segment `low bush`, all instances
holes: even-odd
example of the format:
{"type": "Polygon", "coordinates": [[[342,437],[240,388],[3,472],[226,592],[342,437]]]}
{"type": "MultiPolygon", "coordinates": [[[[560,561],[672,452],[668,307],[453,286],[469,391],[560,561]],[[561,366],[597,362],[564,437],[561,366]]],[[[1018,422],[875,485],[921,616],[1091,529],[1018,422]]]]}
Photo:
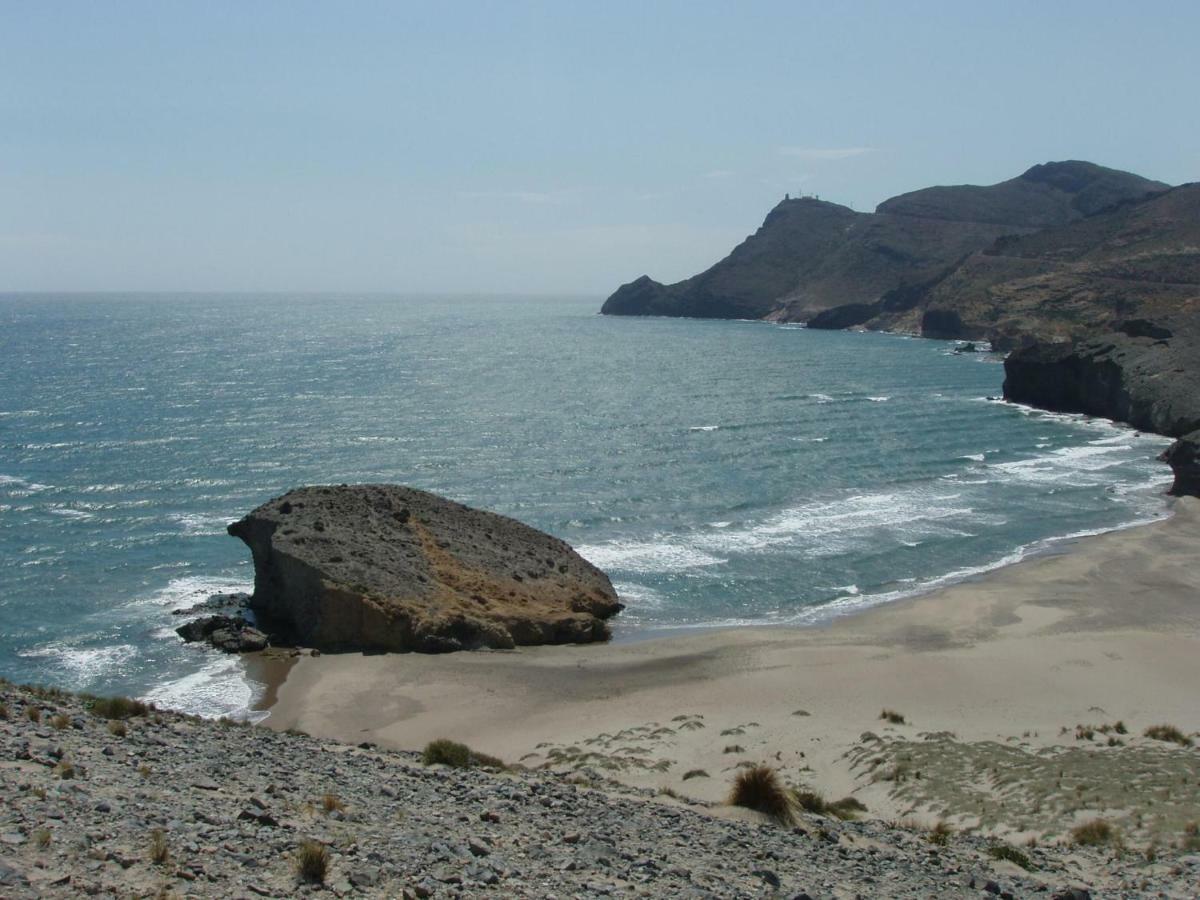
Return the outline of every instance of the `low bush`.
{"type": "Polygon", "coordinates": [[[790,824],[794,819],[793,799],[790,791],[782,785],[774,769],[764,765],[758,765],[738,773],[734,780],[733,786],[729,799],[730,804],[764,813],[782,824],[790,824]]]}
{"type": "Polygon", "coordinates": [[[149,848],[149,857],[152,862],[157,865],[163,865],[168,861],[170,853],[168,844],[165,833],[160,829],[155,829],[151,832],[149,848]]]}
{"type": "Polygon", "coordinates": [[[441,764],[456,768],[468,768],[478,766],[502,769],[506,768],[505,762],[496,757],[475,751],[464,744],[446,739],[438,739],[427,744],[422,753],[422,762],[426,765],[441,764]]]}
{"type": "Polygon", "coordinates": [[[1078,826],[1071,831],[1071,839],[1074,844],[1080,846],[1100,846],[1113,842],[1117,835],[1116,830],[1106,821],[1102,819],[1095,819],[1078,826]]]}
{"type": "Polygon", "coordinates": [[[988,855],[993,859],[1011,862],[1026,871],[1032,871],[1036,869],[1031,860],[1024,852],[1008,844],[994,844],[987,849],[988,855]]]}
{"type": "Polygon", "coordinates": [[[303,881],[313,884],[323,884],[327,875],[330,858],[328,850],[324,844],[314,840],[309,840],[302,843],[297,852],[296,865],[297,874],[303,881]]]}
{"type": "Polygon", "coordinates": [[[885,708],[880,713],[879,718],[892,724],[901,725],[906,724],[906,719],[903,715],[893,710],[885,708]]]}
{"type": "Polygon", "coordinates": [[[944,821],[938,821],[928,832],[927,837],[930,842],[938,846],[944,846],[948,843],[950,838],[954,833],[953,827],[944,821]]]}
{"type": "Polygon", "coordinates": [[[1193,743],[1192,739],[1184,734],[1175,726],[1168,724],[1162,724],[1149,727],[1143,732],[1145,737],[1165,742],[1171,742],[1186,747],[1191,747],[1193,743]]]}
{"type": "Polygon", "coordinates": [[[150,707],[141,701],[123,697],[114,697],[110,698],[98,697],[91,701],[90,711],[96,716],[111,720],[122,720],[137,716],[138,717],[144,716],[150,711],[150,707]]]}

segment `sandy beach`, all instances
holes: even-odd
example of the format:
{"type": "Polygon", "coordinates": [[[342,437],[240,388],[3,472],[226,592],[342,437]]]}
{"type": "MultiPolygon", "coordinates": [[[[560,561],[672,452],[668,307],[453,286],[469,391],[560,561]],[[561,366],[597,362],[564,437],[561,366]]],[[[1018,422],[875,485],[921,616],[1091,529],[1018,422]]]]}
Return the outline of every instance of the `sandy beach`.
{"type": "Polygon", "coordinates": [[[1004,568],[974,581],[857,614],[820,628],[724,630],[614,645],[565,646],[442,655],[322,655],[275,668],[267,725],[352,742],[371,741],[390,748],[418,749],[431,739],[448,736],[511,762],[577,772],[581,781],[610,779],[678,794],[682,802],[713,803],[716,814],[738,765],[766,761],[794,785],[819,790],[828,800],[852,795],[883,819],[952,820],[957,826],[1049,839],[1098,814],[1117,822],[1133,843],[1174,836],[1200,815],[1200,751],[1143,736],[1145,728],[1169,722],[1186,735],[1200,730],[1200,569],[1200,500],[1176,500],[1169,520],[1075,541],[1056,553],[1004,568]],[[903,716],[903,723],[879,718],[885,708],[903,716]]]}

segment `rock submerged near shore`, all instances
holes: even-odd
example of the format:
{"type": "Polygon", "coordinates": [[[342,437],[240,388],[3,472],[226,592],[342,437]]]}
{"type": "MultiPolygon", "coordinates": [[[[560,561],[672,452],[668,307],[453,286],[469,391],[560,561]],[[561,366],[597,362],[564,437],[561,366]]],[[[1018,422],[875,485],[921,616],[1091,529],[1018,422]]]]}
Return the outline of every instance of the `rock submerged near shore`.
{"type": "Polygon", "coordinates": [[[605,620],[623,608],[608,578],[562,541],[510,518],[462,505],[433,494],[399,485],[366,484],[300,487],[262,505],[227,529],[251,548],[255,569],[255,587],[249,606],[265,629],[276,638],[327,651],[418,652],[436,653],[479,648],[509,649],[517,645],[594,642],[610,637],[605,620]]]}

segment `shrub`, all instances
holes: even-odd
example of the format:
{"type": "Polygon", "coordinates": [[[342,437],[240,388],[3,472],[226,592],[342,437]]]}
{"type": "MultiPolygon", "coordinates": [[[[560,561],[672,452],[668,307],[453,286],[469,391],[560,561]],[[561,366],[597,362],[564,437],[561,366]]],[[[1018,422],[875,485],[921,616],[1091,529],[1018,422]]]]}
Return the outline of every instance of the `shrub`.
{"type": "Polygon", "coordinates": [[[52,834],[50,830],[46,828],[38,828],[32,834],[34,845],[40,849],[45,849],[50,845],[52,838],[52,834]]]}
{"type": "Polygon", "coordinates": [[[150,709],[148,705],[140,701],[124,697],[105,698],[101,697],[93,699],[90,709],[94,715],[111,720],[121,720],[136,716],[145,716],[150,709]]]}
{"type": "Polygon", "coordinates": [[[36,724],[41,722],[41,709],[35,706],[30,706],[26,708],[26,716],[29,721],[36,724]]]}
{"type": "Polygon", "coordinates": [[[706,778],[710,777],[709,773],[705,770],[701,769],[693,769],[685,773],[682,777],[683,781],[689,780],[693,778],[706,778]]]}
{"type": "Polygon", "coordinates": [[[1078,826],[1071,831],[1071,838],[1073,843],[1079,846],[1099,846],[1112,842],[1116,837],[1116,831],[1108,822],[1102,819],[1096,819],[1078,826]]]}
{"type": "Polygon", "coordinates": [[[828,813],[838,818],[848,820],[855,819],[860,813],[864,813],[868,811],[867,806],[855,797],[846,797],[827,805],[827,809],[828,813]]]}
{"type": "Polygon", "coordinates": [[[996,844],[988,847],[987,852],[990,857],[997,860],[1009,861],[1026,871],[1034,871],[1035,867],[1029,857],[1022,851],[1008,844],[996,844]]]}
{"type": "Polygon", "coordinates": [[[793,801],[789,791],[781,784],[774,769],[764,765],[759,765],[737,773],[729,799],[729,804],[762,812],[782,824],[788,824],[794,820],[793,801]]]}
{"type": "Polygon", "coordinates": [[[795,803],[807,812],[819,815],[824,815],[827,811],[827,806],[822,795],[819,792],[811,790],[804,790],[794,792],[795,803]]]}
{"type": "Polygon", "coordinates": [[[893,710],[885,708],[881,712],[879,718],[892,724],[901,725],[906,724],[905,716],[893,710]]]}
{"type": "Polygon", "coordinates": [[[327,875],[329,863],[329,851],[322,843],[312,840],[307,840],[301,845],[297,853],[296,864],[297,873],[302,880],[314,884],[323,884],[327,875]]]}
{"type": "Polygon", "coordinates": [[[52,717],[51,722],[51,726],[56,730],[64,730],[70,725],[70,719],[65,715],[60,713],[52,717]]]}
{"type": "Polygon", "coordinates": [[[70,780],[75,778],[77,773],[74,765],[66,760],[62,760],[56,765],[52,771],[62,780],[70,780]]]}
{"type": "Polygon", "coordinates": [[[345,805],[338,796],[332,793],[325,793],[322,799],[322,808],[327,813],[331,813],[335,811],[340,811],[345,809],[345,805]]]}
{"type": "Polygon", "coordinates": [[[111,735],[122,738],[126,736],[128,731],[126,724],[122,721],[116,720],[110,720],[107,726],[107,730],[111,735]]]}
{"type": "Polygon", "coordinates": [[[456,768],[469,768],[475,766],[489,767],[502,769],[506,768],[505,762],[496,757],[471,750],[467,745],[445,739],[438,739],[427,744],[422,753],[422,762],[426,765],[441,764],[456,768]]]}
{"type": "Polygon", "coordinates": [[[10,718],[8,709],[6,704],[0,704],[0,720],[7,720],[10,718]]]}
{"type": "Polygon", "coordinates": [[[165,834],[161,829],[155,829],[151,832],[149,848],[149,857],[152,862],[157,865],[162,865],[166,863],[169,857],[169,848],[165,834]]]}
{"type": "Polygon", "coordinates": [[[954,828],[944,821],[938,821],[933,827],[929,829],[927,837],[930,842],[938,846],[945,846],[954,832],[954,828]]]}
{"type": "Polygon", "coordinates": [[[1145,737],[1161,741],[1175,743],[1185,747],[1191,747],[1193,743],[1192,739],[1183,734],[1178,728],[1169,724],[1162,724],[1149,727],[1143,732],[1145,737]]]}
{"type": "Polygon", "coordinates": [[[1183,838],[1180,843],[1180,849],[1189,852],[1193,852],[1200,851],[1200,822],[1190,822],[1185,826],[1183,838]]]}

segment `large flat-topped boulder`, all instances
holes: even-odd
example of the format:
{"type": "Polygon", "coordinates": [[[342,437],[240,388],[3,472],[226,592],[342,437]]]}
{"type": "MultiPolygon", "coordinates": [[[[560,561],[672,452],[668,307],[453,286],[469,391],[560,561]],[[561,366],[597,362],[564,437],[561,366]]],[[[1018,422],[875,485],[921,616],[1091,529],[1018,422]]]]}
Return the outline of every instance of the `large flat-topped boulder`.
{"type": "Polygon", "coordinates": [[[599,641],[610,637],[605,620],[623,608],[607,576],[561,540],[507,517],[465,506],[433,494],[397,485],[368,485],[300,487],[262,505],[227,529],[251,548],[255,567],[255,589],[249,605],[273,634],[322,650],[443,652],[484,647],[509,648],[518,645],[599,641]]]}

